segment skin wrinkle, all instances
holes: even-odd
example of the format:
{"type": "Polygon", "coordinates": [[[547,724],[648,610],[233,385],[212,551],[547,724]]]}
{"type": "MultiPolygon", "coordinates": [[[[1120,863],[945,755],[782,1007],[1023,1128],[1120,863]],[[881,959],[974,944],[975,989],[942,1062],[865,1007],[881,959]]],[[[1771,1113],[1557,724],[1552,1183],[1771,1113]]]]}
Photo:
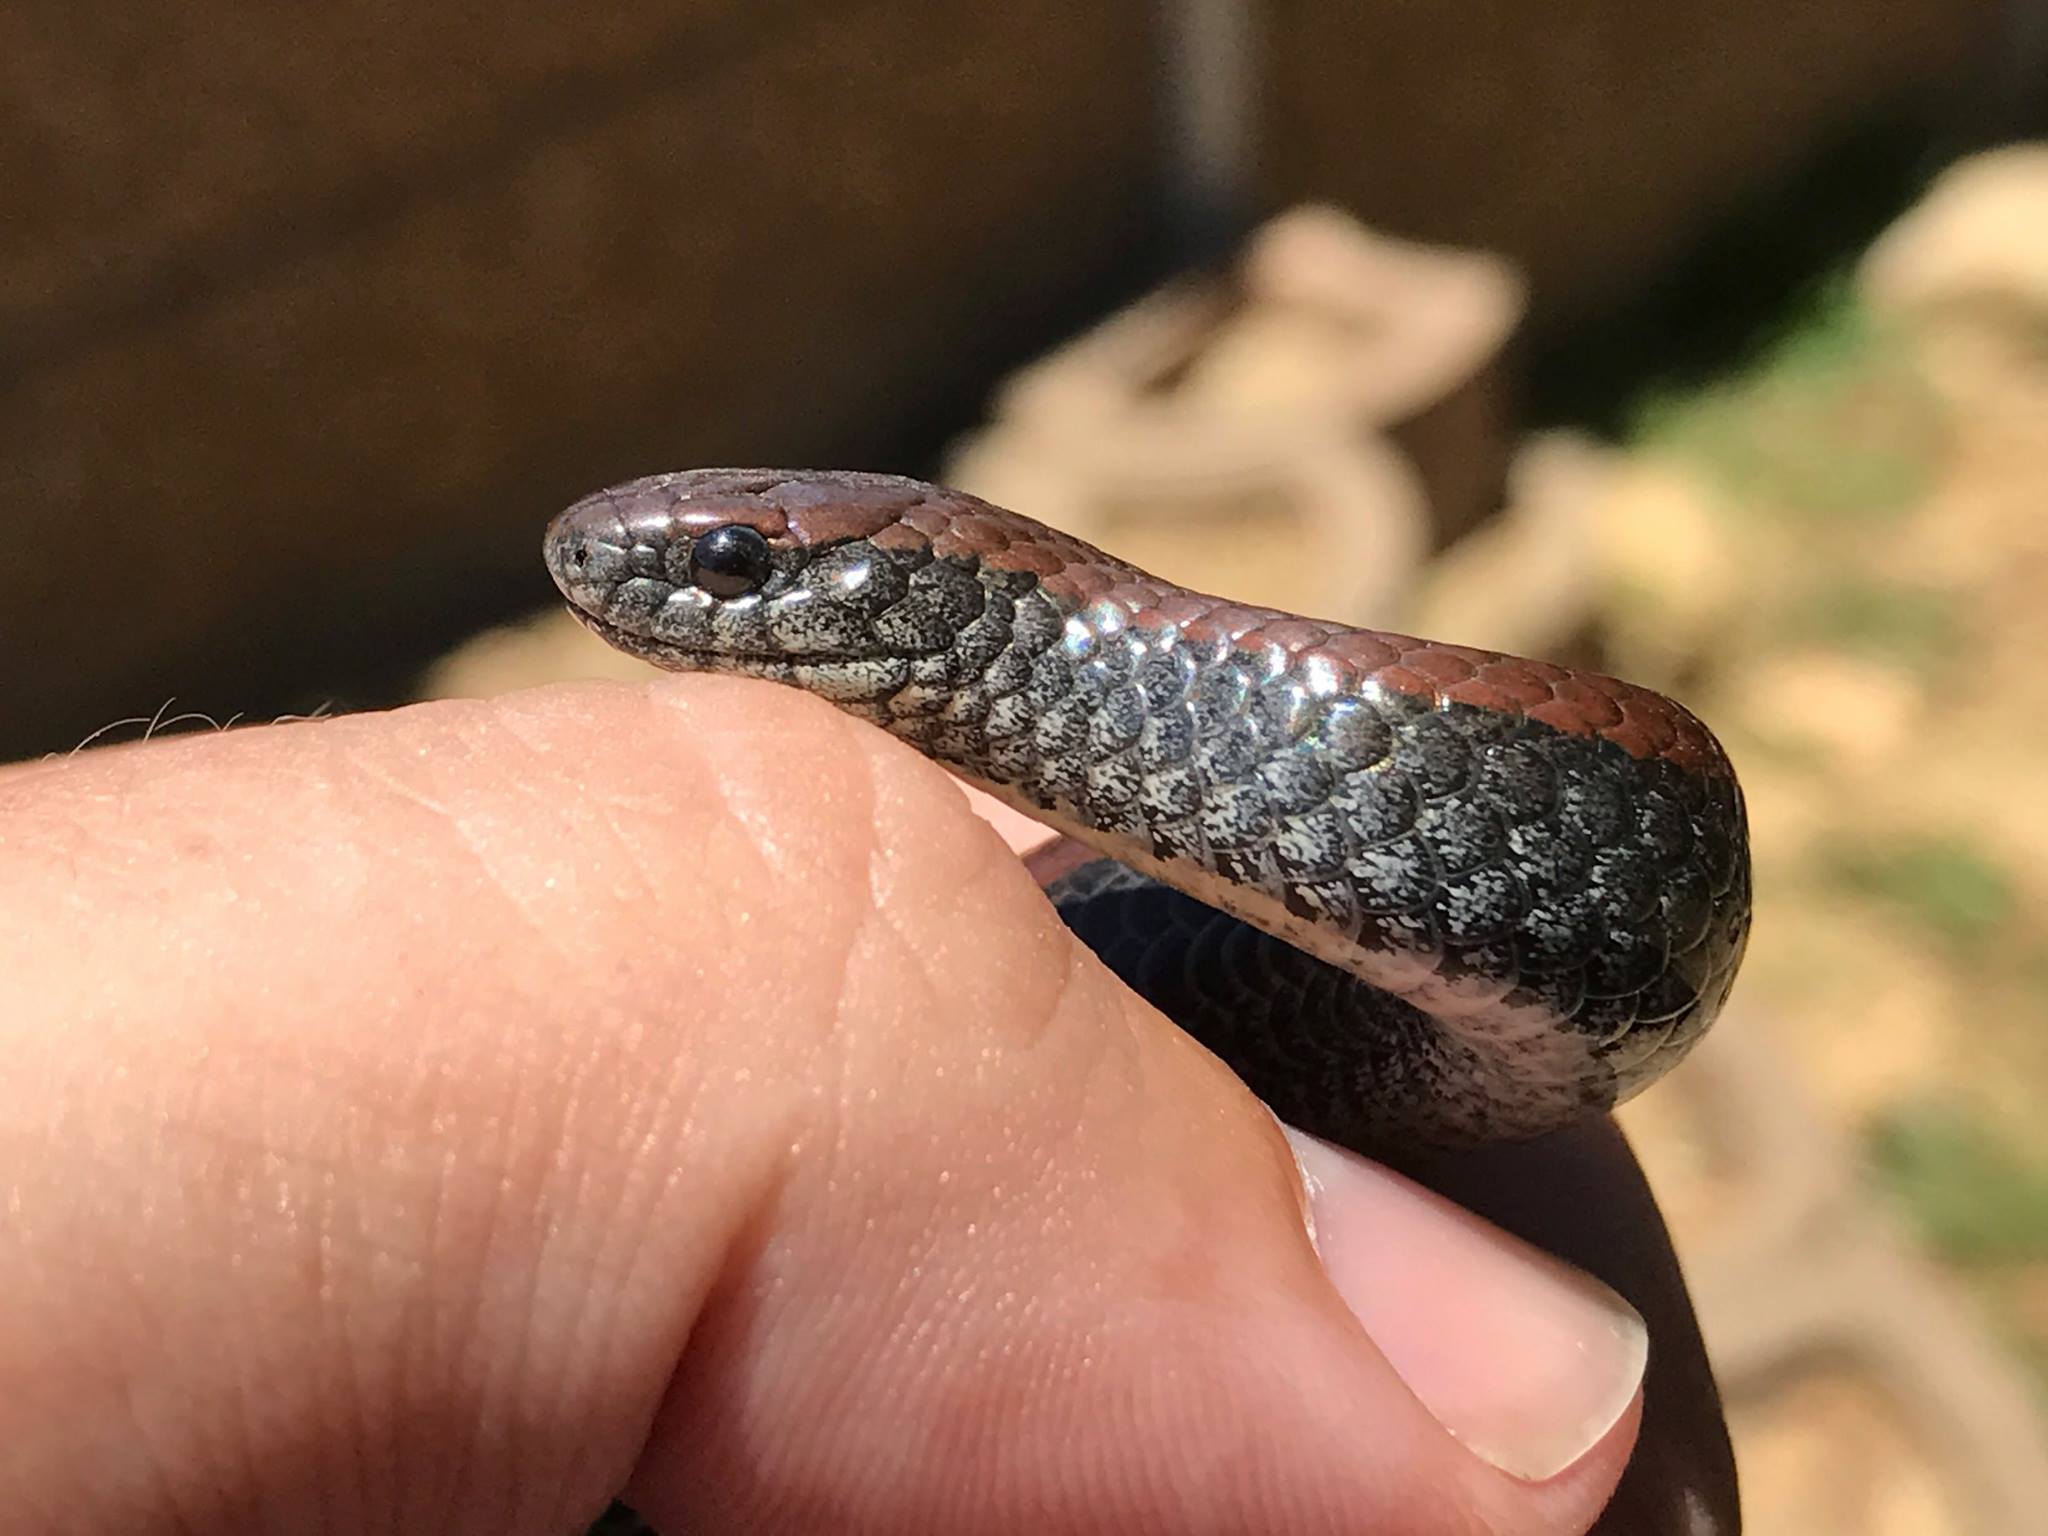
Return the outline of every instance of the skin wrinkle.
{"type": "MultiPolygon", "coordinates": [[[[647,1238],[654,1226],[652,1211],[659,1201],[665,1181],[644,1179],[644,1159],[630,1160],[613,1201],[614,1219],[607,1223],[591,1266],[595,1272],[630,1275],[648,1252],[647,1238]],[[635,1183],[647,1186],[636,1197],[635,1183]]],[[[601,1362],[617,1359],[620,1322],[629,1301],[629,1287],[623,1280],[605,1289],[601,1304],[595,1311],[584,1309],[568,1341],[567,1354],[572,1367],[579,1361],[589,1362],[587,1374],[601,1381],[601,1362]]],[[[594,1441],[600,1430],[593,1417],[580,1421],[580,1462],[596,1461],[600,1447],[594,1441]]],[[[663,1099],[672,1098],[676,1075],[664,1079],[663,1099]]],[[[629,1131],[636,1116],[630,1111],[621,1118],[629,1131]]],[[[656,1403],[650,1403],[645,1416],[651,1418],[656,1403]]],[[[646,1095],[636,1095],[636,1104],[645,1103],[646,1095]]]]}
{"type": "MultiPolygon", "coordinates": [[[[546,749],[545,738],[529,728],[524,718],[505,714],[494,722],[498,736],[511,743],[518,753],[497,744],[486,757],[494,768],[503,769],[503,783],[527,804],[537,806],[549,805],[542,788],[557,780],[555,754],[546,749]]],[[[506,895],[516,910],[526,919],[533,939],[559,954],[567,936],[557,931],[558,926],[535,912],[536,899],[506,888],[506,895]]],[[[632,842],[614,819],[606,824],[621,847],[631,851],[632,842]]],[[[642,873],[650,890],[654,889],[652,874],[642,865],[642,873]]]]}
{"type": "MultiPolygon", "coordinates": [[[[971,867],[947,880],[948,904],[957,910],[983,891],[996,892],[1005,884],[1028,883],[1013,852],[961,796],[918,796],[920,812],[927,820],[919,835],[925,840],[925,860],[937,849],[972,851],[971,867]]],[[[1098,986],[1109,978],[1093,955],[1060,923],[1034,887],[1033,896],[1046,929],[1068,958],[1045,1008],[1032,1010],[1031,1017],[1003,1043],[1004,1052],[1035,1049],[1058,1021],[1067,997],[1084,968],[1092,973],[1098,986]]],[[[887,763],[892,777],[923,790],[926,784],[951,780],[926,759],[897,742],[835,714],[835,719],[856,736],[873,764],[887,763]]],[[[927,991],[935,995],[941,990],[934,968],[935,957],[924,953],[894,917],[893,885],[870,880],[874,910],[888,918],[918,964],[918,976],[927,991]]],[[[894,875],[902,862],[895,848],[880,849],[873,871],[894,875]]]]}
{"type": "MultiPolygon", "coordinates": [[[[220,1161],[220,1149],[255,1153],[261,1162],[281,1162],[284,1158],[262,1137],[233,1136],[204,1112],[196,1094],[175,1108],[167,1107],[150,1117],[157,1130],[157,1156],[176,1161],[184,1145],[195,1144],[203,1148],[201,1170],[220,1161]]],[[[135,1330],[141,1338],[163,1338],[172,1322],[157,1312],[148,1286],[140,1275],[126,1276],[132,1303],[149,1321],[135,1330]]],[[[189,1480],[196,1484],[192,1493],[180,1496],[167,1485],[167,1494],[179,1505],[181,1522],[187,1518],[183,1511],[194,1501],[217,1493],[216,1480],[202,1473],[218,1467],[225,1458],[220,1444],[207,1435],[205,1468],[189,1480]]],[[[252,1396],[249,1385],[250,1371],[245,1368],[237,1374],[235,1401],[246,1406],[252,1396]]],[[[168,1459],[167,1447],[143,1424],[138,1425],[146,1444],[153,1442],[151,1460],[168,1459]]],[[[252,1423],[245,1410],[239,1426],[243,1433],[240,1461],[244,1467],[250,1465],[249,1439],[252,1423]]],[[[189,1215],[181,1204],[168,1220],[182,1229],[189,1224],[189,1215]]],[[[160,1228],[166,1224],[165,1212],[151,1209],[142,1220],[160,1228]]],[[[133,1378],[123,1383],[129,1389],[135,1414],[148,1413],[132,1396],[133,1378]]],[[[239,1230],[229,1231],[230,1240],[238,1244],[243,1240],[239,1230]]],[[[306,1161],[304,1165],[319,1168],[318,1162],[306,1161]]]]}
{"type": "MultiPolygon", "coordinates": [[[[503,1438],[502,1420],[516,1396],[542,1315],[534,1303],[545,1258],[545,1245],[518,1268],[518,1305],[511,1309],[516,1321],[508,1344],[497,1340],[484,1314],[503,1310],[503,1295],[486,1285],[470,1288],[475,1299],[472,1359],[480,1355],[483,1362],[483,1400],[489,1407],[462,1426],[461,1453],[453,1459],[460,1471],[453,1502],[456,1508],[486,1508],[497,1491],[497,1478],[486,1471],[496,1461],[486,1453],[492,1439],[503,1438]]],[[[490,1261],[499,1248],[507,1221],[508,1200],[517,1193],[508,1175],[497,1182],[481,1247],[486,1270],[498,1268],[490,1261]]],[[[516,1121],[525,1092],[513,1100],[508,1141],[517,1145],[516,1121]]]]}
{"type": "MultiPolygon", "coordinates": [[[[731,772],[726,764],[702,753],[693,730],[698,707],[682,694],[657,682],[643,686],[647,697],[668,717],[679,720],[684,728],[670,739],[691,746],[695,770],[688,779],[698,791],[709,790],[724,812],[723,824],[739,834],[739,843],[751,853],[759,869],[779,888],[801,880],[805,872],[792,866],[790,851],[783,838],[787,818],[779,806],[757,816],[741,795],[756,788],[751,775],[731,772]]],[[[837,762],[850,755],[870,770],[854,785],[843,779],[832,780],[836,793],[858,788],[860,803],[837,818],[843,826],[861,829],[869,841],[858,854],[865,862],[875,855],[870,832],[875,795],[870,758],[852,724],[830,708],[804,700],[817,713],[814,721],[852,751],[826,753],[826,761],[837,762]]],[[[838,977],[833,1006],[822,1015],[818,1046],[839,1034],[839,1020],[845,1006],[844,989],[861,926],[871,915],[863,910],[847,928],[842,942],[829,944],[828,952],[809,957],[815,973],[838,977]]],[[[812,946],[828,936],[808,892],[800,889],[769,906],[801,913],[802,932],[812,946]]],[[[654,932],[689,931],[701,926],[703,902],[701,893],[689,889],[687,906],[672,923],[667,912],[656,910],[646,928],[654,932]]],[[[665,906],[672,893],[672,882],[650,880],[655,902],[665,906]]],[[[705,838],[717,835],[715,823],[705,838]]]]}
{"type": "MultiPolygon", "coordinates": [[[[567,1137],[578,1112],[573,1092],[566,1103],[542,1096],[541,1104],[560,1112],[544,1122],[526,1120],[533,1094],[523,1094],[513,1102],[504,1137],[508,1151],[521,1145],[557,1143],[567,1137]]],[[[539,1347],[529,1327],[521,1330],[516,1349],[485,1353],[483,1379],[496,1384],[489,1396],[512,1406],[525,1396],[518,1383],[532,1372],[530,1357],[539,1347]]],[[[442,813],[469,853],[478,854],[477,865],[495,890],[525,916],[532,912],[485,851],[489,846],[444,805],[425,799],[442,813]]],[[[546,1241],[527,1267],[510,1309],[530,1321],[542,1315],[534,1300],[553,1264],[546,1241]]],[[[474,1482],[491,1459],[478,1441],[488,1426],[474,1423],[466,1452],[454,1464],[468,1469],[457,1486],[475,1497],[474,1482]]],[[[631,855],[650,892],[659,890],[635,840],[625,835],[614,820],[606,819],[622,850],[631,855]]],[[[487,1252],[504,1243],[502,1199],[510,1192],[503,1188],[484,1235],[487,1252]]],[[[506,1306],[505,1296],[492,1297],[473,1293],[478,1306],[506,1306]]],[[[486,1325],[473,1313],[469,1329],[472,1337],[489,1337],[486,1325]]],[[[516,1406],[513,1418],[496,1433],[516,1436],[516,1406]]],[[[591,1052],[579,1057],[579,1070],[591,1069],[591,1052]]],[[[467,1350],[475,1370],[476,1345],[467,1350]]],[[[591,1051],[599,1049],[597,1040],[591,1041],[591,1051]]]]}
{"type": "MultiPolygon", "coordinates": [[[[553,1131],[541,1140],[558,1148],[545,1174],[538,1208],[531,1217],[541,1230],[520,1313],[527,1321],[518,1358],[508,1363],[506,1438],[516,1446],[523,1437],[521,1405],[529,1399],[521,1385],[535,1374],[532,1362],[539,1359],[538,1377],[552,1391],[561,1391],[565,1375],[572,1384],[576,1378],[575,1362],[589,1357],[577,1347],[582,1330],[592,1321],[588,1303],[577,1308],[571,1325],[553,1330],[552,1349],[546,1347],[550,1340],[537,1337],[534,1326],[548,1311],[537,1302],[543,1290],[552,1288],[553,1256],[560,1234],[559,1221],[548,1216],[553,1207],[582,1208],[582,1184],[560,1198],[548,1194],[564,1177],[572,1177],[561,1149],[586,1149],[590,1137],[581,1124],[582,1101],[573,1083],[593,1069],[600,1041],[592,1039],[590,1049],[571,1059],[561,1074],[573,1084],[561,1097],[553,1131]],[[557,1357],[567,1358],[567,1372],[557,1357]]],[[[599,1269],[603,1248],[618,1225],[620,1190],[608,1189],[605,1207],[615,1214],[613,1221],[602,1224],[597,1250],[584,1261],[572,1261],[573,1267],[587,1276],[599,1269]]]]}
{"type": "MultiPolygon", "coordinates": [[[[595,1378],[602,1362],[611,1358],[619,1318],[626,1299],[623,1289],[615,1284],[601,1289],[597,1306],[580,1308],[575,1323],[568,1329],[564,1347],[569,1377],[595,1378]]],[[[622,1263],[613,1253],[614,1246],[624,1245],[627,1264],[644,1241],[645,1221],[637,1219],[631,1194],[636,1164],[629,1164],[609,1203],[613,1218],[605,1224],[589,1266],[594,1273],[615,1273],[622,1263]]],[[[587,1463],[598,1458],[591,1438],[600,1431],[589,1419],[581,1422],[576,1460],[587,1463]]],[[[582,1192],[591,1186],[588,1171],[578,1182],[576,1204],[582,1204],[582,1192]]],[[[630,1120],[630,1109],[623,1118],[630,1120]]]]}
{"type": "MultiPolygon", "coordinates": [[[[330,1197],[340,1171],[363,1158],[382,1165],[381,1147],[402,1143],[409,1105],[424,1095],[436,1104],[455,1075],[429,1041],[422,1041],[404,1086],[388,1094],[388,1102],[352,1097],[346,1121],[337,1127],[337,1143],[352,1149],[312,1163],[301,1156],[296,1165],[313,1173],[321,1197],[314,1226],[325,1235],[315,1244],[322,1264],[317,1293],[324,1298],[346,1289],[350,1268],[374,1276],[392,1265],[413,1274],[439,1263],[440,1216],[446,1189],[446,1164],[430,1172],[409,1168],[402,1182],[404,1209],[420,1208],[428,1213],[424,1228],[416,1233],[368,1220],[359,1196],[345,1211],[330,1197]],[[401,1249],[391,1239],[402,1234],[413,1239],[401,1249]]],[[[420,1328],[432,1328],[432,1317],[407,1307],[398,1321],[398,1335],[379,1347],[374,1325],[366,1333],[361,1315],[347,1314],[325,1318],[327,1326],[349,1343],[341,1350],[343,1381],[318,1395],[340,1415],[354,1470],[353,1487],[337,1487],[331,1496],[359,1508],[374,1507],[376,1489],[367,1467],[374,1458],[392,1470],[399,1454],[396,1437],[378,1430],[378,1393],[370,1383],[390,1374],[403,1383],[420,1328]]],[[[384,1284],[377,1284],[371,1322],[384,1316],[384,1284]]],[[[402,1387],[393,1397],[401,1404],[411,1400],[402,1387]]],[[[323,1477],[337,1476],[339,1469],[323,1469],[323,1477]]]]}
{"type": "Polygon", "coordinates": [[[122,1385],[128,1420],[134,1432],[128,1443],[138,1445],[141,1455],[124,1459],[124,1466],[140,1465],[158,1506],[167,1510],[180,1531],[195,1529],[186,1514],[187,1498],[180,1496],[172,1469],[174,1461],[156,1441],[151,1418],[137,1398],[136,1385],[132,1378],[124,1378],[122,1385]]]}
{"type": "MultiPolygon", "coordinates": [[[[1000,882],[1019,879],[1020,867],[1004,843],[959,798],[947,795],[919,805],[926,814],[930,846],[961,849],[974,855],[968,873],[943,880],[951,907],[969,909],[977,892],[1000,889],[1000,882]]],[[[1095,971],[1090,985],[1101,987],[1108,979],[1092,955],[1049,915],[1048,922],[1067,959],[1042,1007],[1036,1006],[1038,987],[1028,994],[1032,1005],[1016,1014],[998,1049],[1007,1060],[1039,1051],[1062,1033],[1062,1023],[1085,1032],[1083,1038],[1107,1043],[1112,1039],[1094,1018],[1074,1016],[1075,985],[1084,967],[1095,971]]],[[[907,971],[915,971],[925,997],[934,1005],[943,992],[935,967],[949,963],[943,953],[927,954],[896,915],[895,884],[897,857],[884,838],[871,886],[875,908],[908,963],[891,968],[892,984],[907,971]]],[[[917,1357],[926,1369],[940,1368],[945,1357],[946,1319],[969,1302],[968,1293],[947,1282],[941,1270],[936,1280],[943,1304],[921,1309],[917,1357]]],[[[1064,1135],[1046,1137],[1041,1168],[1054,1167],[1082,1141],[1087,1112],[1078,1105],[1064,1135]]],[[[914,783],[933,769],[914,756],[901,777],[914,783]]],[[[1083,1080],[1091,1081],[1116,1053],[1100,1048],[1088,1052],[1098,1065],[1083,1080]]],[[[903,751],[894,743],[878,737],[873,749],[878,755],[903,751]]],[[[927,1241],[928,1256],[942,1250],[942,1233],[930,1232],[927,1241]]],[[[1120,1024],[1134,1023],[1126,1009],[1115,1009],[1120,1024]]]]}
{"type": "MultiPolygon", "coordinates": [[[[844,1081],[846,989],[860,946],[862,928],[873,918],[865,909],[848,928],[819,922],[813,907],[805,931],[808,949],[816,951],[815,971],[836,977],[830,1005],[820,1013],[820,1030],[799,1051],[809,1066],[795,1074],[815,1083],[819,1075],[816,1057],[830,1045],[841,1064],[839,1076],[844,1081]]],[[[774,885],[783,885],[803,872],[791,866],[782,837],[784,817],[752,815],[738,793],[748,785],[745,773],[733,774],[729,763],[719,762],[690,777],[694,788],[714,794],[723,814],[717,824],[740,834],[726,846],[738,845],[750,853],[754,867],[774,885]]],[[[788,1139],[782,1139],[765,1184],[756,1194],[753,1208],[763,1216],[786,1203],[790,1186],[799,1175],[788,1139]]],[[[834,1152],[821,1161],[827,1170],[843,1154],[849,1136],[842,1114],[835,1114],[824,1135],[807,1138],[805,1176],[815,1176],[820,1160],[815,1147],[820,1141],[834,1152]]],[[[873,818],[865,813],[875,798],[870,777],[834,779],[835,798],[844,798],[853,788],[863,790],[861,805],[840,818],[847,827],[866,828],[873,818]]],[[[737,1253],[730,1253],[727,1264],[706,1295],[700,1319],[714,1311],[719,1296],[744,1283],[737,1253]]],[[[649,691],[654,701],[685,724],[675,737],[691,740],[695,705],[669,696],[658,686],[649,691]]],[[[830,731],[859,748],[859,733],[848,736],[839,717],[828,711],[819,719],[831,721],[830,731]]],[[[677,1372],[661,1395],[664,1400],[674,1392],[678,1378],[688,1367],[687,1351],[679,1351],[677,1372]]],[[[693,926],[701,925],[701,896],[694,896],[684,920],[693,926]]],[[[646,925],[658,932],[675,927],[656,911],[646,925]]],[[[878,851],[870,842],[863,857],[871,860],[878,851]]],[[[830,1100],[844,1104],[844,1090],[830,1100]]]]}

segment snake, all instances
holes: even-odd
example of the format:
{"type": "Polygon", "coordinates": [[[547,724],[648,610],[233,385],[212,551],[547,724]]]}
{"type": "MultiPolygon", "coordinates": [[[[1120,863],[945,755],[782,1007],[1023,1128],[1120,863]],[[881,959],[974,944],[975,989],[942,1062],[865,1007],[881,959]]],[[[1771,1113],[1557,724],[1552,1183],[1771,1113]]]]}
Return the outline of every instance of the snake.
{"type": "Polygon", "coordinates": [[[881,729],[1094,855],[1064,862],[1046,889],[1062,920],[1123,982],[1216,1054],[1286,1123],[1364,1152],[1533,1138],[1625,1101],[1681,1061],[1723,1007],[1751,927],[1751,875],[1744,796],[1724,748],[1697,716],[1661,693],[1583,669],[1275,611],[1187,590],[1018,513],[928,482],[868,472],[705,469],[652,475],[588,495],[553,518],[544,537],[545,564],[575,617],[613,647],[672,671],[734,674],[800,688],[881,729]]]}
{"type": "MultiPolygon", "coordinates": [[[[672,671],[737,674],[803,689],[876,726],[1098,857],[1046,859],[1047,895],[1067,927],[1123,982],[1216,1054],[1286,1123],[1363,1152],[1530,1139],[1621,1103],[1676,1065],[1709,1027],[1731,989],[1751,927],[1751,878],[1744,796],[1723,747],[1695,716],[1664,694],[1580,669],[1253,607],[1173,585],[1035,520],[940,485],[866,472],[706,469],[652,475],[588,495],[553,518],[543,539],[546,566],[574,616],[614,648],[672,671]]],[[[653,1536],[637,1513],[616,1503],[589,1536],[653,1536]]]]}

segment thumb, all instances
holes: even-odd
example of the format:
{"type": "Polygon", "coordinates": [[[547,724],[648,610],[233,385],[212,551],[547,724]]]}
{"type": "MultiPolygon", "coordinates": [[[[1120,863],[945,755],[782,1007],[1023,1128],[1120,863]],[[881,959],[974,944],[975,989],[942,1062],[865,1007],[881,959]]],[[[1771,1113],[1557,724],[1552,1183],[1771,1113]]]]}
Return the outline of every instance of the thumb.
{"type": "Polygon", "coordinates": [[[885,738],[782,690],[691,678],[640,689],[576,689],[108,753],[0,777],[0,1042],[15,1065],[0,1093],[9,1223],[0,1233],[0,1504],[18,1529],[571,1531],[622,1486],[659,1529],[1584,1531],[1615,1483],[1632,1435],[1643,1330],[1611,1293],[1385,1172],[1279,1129],[1212,1058],[1121,989],[1063,931],[1022,869],[941,774],[885,738]]]}

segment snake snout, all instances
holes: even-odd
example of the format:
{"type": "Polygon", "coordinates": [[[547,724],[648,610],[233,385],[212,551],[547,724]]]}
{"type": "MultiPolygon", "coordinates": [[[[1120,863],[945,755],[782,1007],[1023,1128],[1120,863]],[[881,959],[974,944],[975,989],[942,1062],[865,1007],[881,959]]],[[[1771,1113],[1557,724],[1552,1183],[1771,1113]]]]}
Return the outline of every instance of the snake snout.
{"type": "Polygon", "coordinates": [[[582,612],[601,618],[619,584],[629,573],[629,549],[624,527],[615,507],[602,498],[592,497],[574,505],[556,516],[549,525],[544,539],[544,557],[548,571],[566,601],[582,612]]]}

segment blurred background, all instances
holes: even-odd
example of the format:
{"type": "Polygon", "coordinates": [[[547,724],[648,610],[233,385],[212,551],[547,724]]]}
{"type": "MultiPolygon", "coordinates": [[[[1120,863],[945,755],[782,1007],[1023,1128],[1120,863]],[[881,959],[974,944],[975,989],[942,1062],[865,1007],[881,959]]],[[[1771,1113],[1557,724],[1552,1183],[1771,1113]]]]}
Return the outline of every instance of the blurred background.
{"type": "Polygon", "coordinates": [[[0,759],[224,721],[495,690],[626,667],[555,613],[536,547],[546,517],[590,488],[658,469],[716,463],[831,464],[938,476],[1038,515],[1187,583],[1340,618],[1598,665],[1681,695],[1727,739],[1749,790],[1760,918],[1736,1004],[1691,1067],[1624,1116],[1672,1218],[1732,1412],[1752,1533],[2023,1536],[2048,1516],[2048,667],[2048,143],[2048,4],[2040,0],[1528,0],[1008,0],[622,0],[601,10],[339,0],[324,6],[0,4],[0,759]],[[100,556],[83,582],[49,553],[89,536],[100,556]]]}

